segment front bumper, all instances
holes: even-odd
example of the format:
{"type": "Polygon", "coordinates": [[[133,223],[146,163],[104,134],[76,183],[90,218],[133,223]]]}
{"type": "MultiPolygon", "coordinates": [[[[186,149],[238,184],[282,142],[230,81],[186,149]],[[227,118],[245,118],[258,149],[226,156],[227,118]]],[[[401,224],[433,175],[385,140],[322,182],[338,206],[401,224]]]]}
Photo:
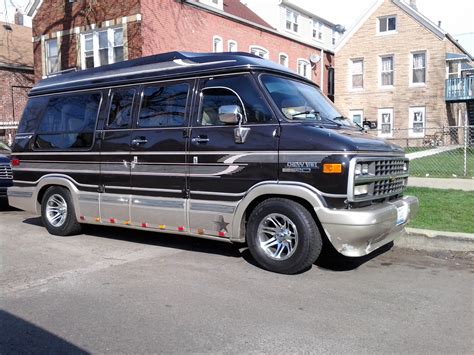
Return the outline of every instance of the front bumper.
{"type": "Polygon", "coordinates": [[[417,198],[412,196],[406,196],[399,200],[378,204],[363,208],[351,210],[339,210],[324,208],[315,208],[315,210],[328,238],[335,248],[342,254],[346,256],[356,257],[366,255],[378,248],[392,241],[405,232],[404,227],[416,213],[419,207],[419,203],[417,198]],[[407,213],[404,221],[398,224],[399,220],[399,210],[403,210],[407,213]]]}

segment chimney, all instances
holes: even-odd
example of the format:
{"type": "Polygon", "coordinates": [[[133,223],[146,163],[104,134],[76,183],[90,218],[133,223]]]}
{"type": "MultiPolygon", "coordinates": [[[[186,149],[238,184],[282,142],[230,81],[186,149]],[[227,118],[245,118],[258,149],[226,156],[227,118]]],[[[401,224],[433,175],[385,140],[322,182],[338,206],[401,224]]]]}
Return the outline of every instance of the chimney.
{"type": "Polygon", "coordinates": [[[409,4],[413,9],[417,10],[417,5],[416,0],[410,0],[409,4]]]}
{"type": "Polygon", "coordinates": [[[14,17],[14,23],[17,25],[23,26],[24,24],[24,18],[23,14],[18,10],[20,9],[16,9],[14,17]]]}

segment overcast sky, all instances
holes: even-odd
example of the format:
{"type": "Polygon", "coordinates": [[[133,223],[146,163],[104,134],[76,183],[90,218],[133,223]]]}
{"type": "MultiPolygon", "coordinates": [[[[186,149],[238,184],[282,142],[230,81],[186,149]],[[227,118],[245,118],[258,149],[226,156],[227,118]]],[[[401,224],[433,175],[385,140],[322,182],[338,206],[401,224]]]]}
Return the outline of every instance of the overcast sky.
{"type": "MultiPolygon", "coordinates": [[[[474,48],[474,15],[474,0],[417,0],[418,10],[435,23],[442,22],[442,28],[455,36],[460,35],[459,38],[464,46],[473,54],[474,48]]],[[[290,0],[297,5],[304,8],[334,23],[341,24],[347,28],[351,28],[357,20],[376,0],[331,0],[327,1],[307,0],[290,0]]],[[[11,21],[14,12],[14,7],[25,8],[29,0],[0,0],[0,19],[4,21],[5,11],[5,4],[7,4],[7,11],[11,21]]]]}

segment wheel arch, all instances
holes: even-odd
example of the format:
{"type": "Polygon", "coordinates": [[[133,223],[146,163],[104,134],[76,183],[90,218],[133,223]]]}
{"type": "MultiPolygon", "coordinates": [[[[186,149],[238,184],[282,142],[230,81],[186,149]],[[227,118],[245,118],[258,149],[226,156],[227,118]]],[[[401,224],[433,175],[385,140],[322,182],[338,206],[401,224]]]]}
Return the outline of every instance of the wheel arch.
{"type": "MultiPolygon", "coordinates": [[[[46,176],[39,181],[36,187],[34,196],[33,197],[36,202],[36,213],[41,215],[41,202],[43,197],[45,193],[50,187],[57,186],[63,187],[69,190],[72,199],[75,206],[79,206],[78,195],[78,190],[75,186],[72,181],[71,181],[65,177],[55,176],[46,176]]],[[[78,213],[78,208],[76,208],[76,217],[79,218],[78,213]]]]}
{"type": "Polygon", "coordinates": [[[317,190],[306,184],[294,183],[270,182],[272,183],[263,183],[256,186],[249,191],[237,207],[234,215],[232,227],[232,242],[246,242],[246,222],[250,214],[259,203],[270,198],[286,198],[299,203],[305,207],[312,215],[321,231],[323,232],[317,215],[314,208],[325,206],[324,200],[319,194],[317,190]]]}

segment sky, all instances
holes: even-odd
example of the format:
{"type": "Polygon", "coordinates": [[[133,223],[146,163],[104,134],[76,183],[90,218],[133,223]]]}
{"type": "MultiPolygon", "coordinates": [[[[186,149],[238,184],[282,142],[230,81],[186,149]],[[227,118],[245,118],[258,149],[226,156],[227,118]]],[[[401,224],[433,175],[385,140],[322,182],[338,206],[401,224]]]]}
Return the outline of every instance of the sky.
{"type": "MultiPolygon", "coordinates": [[[[474,55],[474,1],[470,0],[417,0],[418,10],[436,24],[441,21],[441,27],[459,40],[462,45],[474,55]]],[[[296,5],[304,8],[334,23],[343,25],[349,29],[354,25],[357,20],[376,0],[331,0],[327,1],[309,0],[290,0],[296,5]]],[[[0,0],[0,20],[4,21],[5,17],[5,13],[7,13],[11,21],[15,11],[15,6],[24,9],[28,3],[28,0],[0,0]]],[[[26,24],[32,22],[27,20],[26,24]]],[[[258,0],[261,1],[269,1],[267,0],[258,0]]]]}

